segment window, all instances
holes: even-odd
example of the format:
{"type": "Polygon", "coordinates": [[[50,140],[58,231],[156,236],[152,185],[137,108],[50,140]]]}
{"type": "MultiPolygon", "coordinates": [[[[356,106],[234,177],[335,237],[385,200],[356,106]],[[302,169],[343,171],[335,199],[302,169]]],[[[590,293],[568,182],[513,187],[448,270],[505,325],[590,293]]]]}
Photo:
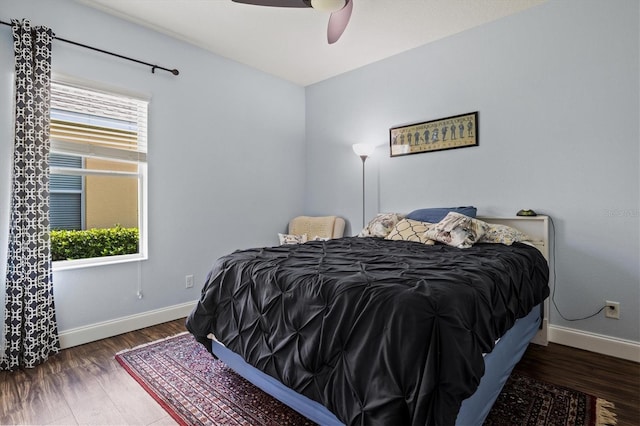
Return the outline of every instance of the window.
{"type": "Polygon", "coordinates": [[[50,207],[52,254],[55,269],[146,258],[145,202],[146,198],[147,148],[146,130],[148,101],[59,82],[52,82],[51,101],[50,207]]]}

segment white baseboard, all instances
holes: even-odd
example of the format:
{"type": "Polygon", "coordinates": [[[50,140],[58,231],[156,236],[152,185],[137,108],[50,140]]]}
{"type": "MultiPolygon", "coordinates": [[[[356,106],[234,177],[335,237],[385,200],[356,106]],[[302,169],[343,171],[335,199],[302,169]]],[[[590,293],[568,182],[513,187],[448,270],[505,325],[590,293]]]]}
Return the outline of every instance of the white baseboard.
{"type": "Polygon", "coordinates": [[[110,337],[143,328],[185,317],[190,313],[198,302],[194,301],[133,315],[62,331],[59,332],[60,345],[62,349],[71,347],[110,337]]]}
{"type": "Polygon", "coordinates": [[[555,343],[573,347],[614,357],[628,360],[640,363],[640,342],[632,341],[568,328],[560,326],[549,325],[549,341],[555,343]]]}

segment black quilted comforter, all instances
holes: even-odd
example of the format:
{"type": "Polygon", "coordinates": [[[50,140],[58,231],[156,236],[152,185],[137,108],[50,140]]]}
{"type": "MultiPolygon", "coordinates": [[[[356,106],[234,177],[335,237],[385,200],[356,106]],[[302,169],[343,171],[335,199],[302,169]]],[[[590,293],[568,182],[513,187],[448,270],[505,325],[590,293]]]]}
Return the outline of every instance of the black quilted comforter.
{"type": "Polygon", "coordinates": [[[238,251],[219,259],[208,276],[199,303],[187,319],[187,328],[202,343],[208,346],[206,336],[210,333],[249,363],[279,380],[291,388],[323,404],[347,425],[453,425],[462,402],[474,392],[484,371],[483,353],[491,351],[497,338],[548,296],[548,266],[539,251],[528,245],[478,244],[466,250],[440,245],[430,246],[412,242],[349,237],[329,241],[238,251]]]}

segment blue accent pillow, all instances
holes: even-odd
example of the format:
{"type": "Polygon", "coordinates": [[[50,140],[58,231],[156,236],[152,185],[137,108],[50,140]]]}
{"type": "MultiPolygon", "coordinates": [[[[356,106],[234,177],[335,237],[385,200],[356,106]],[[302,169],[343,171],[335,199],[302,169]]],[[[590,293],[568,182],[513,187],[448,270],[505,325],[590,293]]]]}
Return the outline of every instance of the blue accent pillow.
{"type": "Polygon", "coordinates": [[[472,218],[476,217],[477,208],[471,206],[464,207],[438,208],[427,208],[414,210],[405,217],[408,219],[431,223],[438,223],[450,212],[456,212],[472,218]]]}

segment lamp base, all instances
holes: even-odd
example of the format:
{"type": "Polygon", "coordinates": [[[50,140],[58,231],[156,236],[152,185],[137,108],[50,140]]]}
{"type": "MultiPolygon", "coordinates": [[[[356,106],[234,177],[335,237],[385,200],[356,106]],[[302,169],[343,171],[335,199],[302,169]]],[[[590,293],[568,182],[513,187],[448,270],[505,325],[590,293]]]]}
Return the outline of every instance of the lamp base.
{"type": "Polygon", "coordinates": [[[523,210],[519,210],[516,214],[518,216],[537,216],[537,213],[534,211],[530,209],[521,209],[523,210]]]}

